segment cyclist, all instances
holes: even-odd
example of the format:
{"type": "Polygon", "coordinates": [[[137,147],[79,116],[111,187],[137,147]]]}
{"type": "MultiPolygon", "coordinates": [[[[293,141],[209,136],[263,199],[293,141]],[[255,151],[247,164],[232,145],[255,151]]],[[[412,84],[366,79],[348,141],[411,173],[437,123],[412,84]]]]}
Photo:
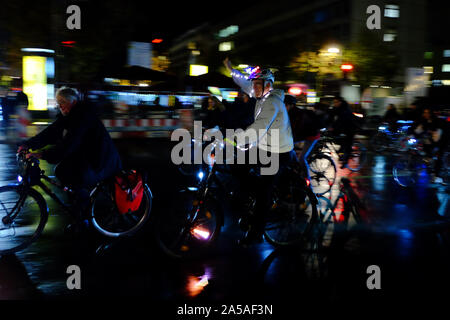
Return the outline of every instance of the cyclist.
{"type": "Polygon", "coordinates": [[[286,106],[290,120],[295,146],[300,148],[300,144],[303,144],[301,151],[298,155],[298,159],[303,163],[305,163],[305,159],[320,137],[320,130],[323,126],[319,117],[313,110],[301,109],[296,106],[297,99],[294,96],[286,95],[284,102],[286,106]]]}
{"type": "Polygon", "coordinates": [[[40,133],[26,141],[19,147],[18,152],[30,149],[35,150],[50,146],[43,150],[27,154],[27,158],[32,157],[43,159],[52,164],[57,164],[55,168],[55,175],[64,185],[69,187],[73,190],[75,211],[79,214],[75,225],[69,225],[76,230],[83,226],[84,214],[89,203],[89,192],[98,182],[120,171],[122,166],[119,154],[103,124],[96,116],[94,111],[85,103],[81,101],[76,90],[68,87],[62,87],[55,93],[60,112],[56,120],[40,133]]]}
{"type": "Polygon", "coordinates": [[[422,115],[413,125],[411,129],[413,130],[414,134],[417,138],[421,138],[424,144],[424,150],[427,156],[431,159],[435,153],[437,158],[434,164],[433,173],[434,173],[433,182],[438,183],[443,183],[443,179],[439,176],[442,168],[443,157],[448,140],[445,124],[434,115],[429,107],[425,107],[423,110],[422,115]]]}
{"type": "Polygon", "coordinates": [[[333,99],[333,108],[330,115],[331,124],[328,129],[335,136],[343,135],[343,137],[339,141],[343,155],[340,160],[342,161],[341,169],[344,169],[346,166],[351,153],[354,136],[356,131],[357,127],[355,123],[353,114],[347,102],[342,98],[342,97],[338,96],[333,99]]]}
{"type": "MultiPolygon", "coordinates": [[[[255,213],[252,217],[250,223],[250,229],[240,243],[247,246],[253,242],[261,242],[265,224],[265,217],[270,209],[273,187],[281,171],[280,169],[287,165],[292,159],[293,143],[292,133],[288,115],[284,103],[284,92],[273,88],[274,78],[273,74],[270,70],[257,68],[252,72],[248,78],[238,71],[232,68],[231,62],[226,57],[224,64],[228,71],[230,71],[236,84],[246,93],[251,97],[256,98],[254,122],[248,126],[246,130],[236,135],[237,141],[245,141],[244,137],[250,138],[246,142],[251,146],[255,146],[259,149],[270,154],[277,154],[279,157],[279,166],[276,174],[270,175],[260,175],[257,181],[253,181],[247,177],[247,179],[242,179],[242,184],[244,191],[252,188],[256,188],[256,200],[255,213]],[[276,132],[272,130],[278,130],[279,137],[278,141],[273,141],[272,136],[276,132]],[[256,136],[251,133],[256,131],[256,136]]],[[[250,166],[240,166],[239,171],[248,173],[250,166]]],[[[256,167],[260,168],[263,166],[260,162],[256,167]]],[[[245,145],[237,145],[241,149],[245,145]]]]}
{"type": "Polygon", "coordinates": [[[387,107],[387,109],[383,117],[382,118],[382,122],[384,122],[388,123],[389,127],[389,130],[394,133],[396,132],[398,124],[397,123],[398,119],[399,121],[399,115],[394,104],[389,104],[387,107]]]}

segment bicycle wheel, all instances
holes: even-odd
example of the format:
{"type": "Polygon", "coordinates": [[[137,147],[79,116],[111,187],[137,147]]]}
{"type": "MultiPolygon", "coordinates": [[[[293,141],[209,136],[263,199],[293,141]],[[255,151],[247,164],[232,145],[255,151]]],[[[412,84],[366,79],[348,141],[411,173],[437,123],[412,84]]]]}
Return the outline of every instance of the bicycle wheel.
{"type": "Polygon", "coordinates": [[[334,209],[330,200],[322,196],[318,198],[318,208],[320,219],[323,224],[328,235],[324,235],[324,239],[328,238],[331,239],[331,235],[336,231],[342,231],[342,229],[348,230],[352,228],[358,224],[362,224],[363,222],[360,215],[358,207],[352,200],[346,199],[342,194],[337,198],[334,209]]]}
{"type": "Polygon", "coordinates": [[[398,159],[394,165],[392,171],[394,179],[400,186],[404,187],[408,187],[414,185],[418,180],[419,175],[423,168],[422,164],[414,156],[410,155],[409,156],[398,159]]]}
{"type": "Polygon", "coordinates": [[[311,157],[308,162],[309,168],[308,172],[310,179],[312,191],[317,195],[322,195],[330,191],[335,182],[337,173],[336,166],[332,158],[327,155],[323,154],[318,154],[311,157]]]}
{"type": "Polygon", "coordinates": [[[267,218],[265,231],[264,235],[268,242],[276,246],[290,246],[304,244],[309,239],[314,224],[317,220],[317,215],[316,198],[310,188],[306,187],[305,183],[296,177],[289,179],[288,184],[283,184],[283,188],[277,188],[274,193],[274,202],[267,218]]]}
{"type": "Polygon", "coordinates": [[[0,255],[11,254],[22,250],[28,246],[40,236],[44,228],[48,218],[48,210],[44,199],[36,190],[29,188],[28,189],[18,185],[19,186],[8,186],[0,187],[0,255]]]}
{"type": "Polygon", "coordinates": [[[347,167],[353,172],[359,171],[364,164],[365,164],[366,158],[366,149],[365,147],[362,143],[358,142],[354,142],[352,146],[352,150],[350,156],[348,160],[347,167]]]}
{"type": "Polygon", "coordinates": [[[152,195],[149,187],[145,185],[144,190],[144,194],[139,208],[135,211],[122,214],[118,210],[114,199],[112,186],[105,184],[100,184],[94,192],[91,201],[90,213],[92,223],[95,229],[102,234],[109,237],[116,237],[131,236],[141,229],[150,216],[152,204],[152,195]]]}
{"type": "Polygon", "coordinates": [[[159,247],[168,257],[178,259],[192,257],[202,252],[216,240],[223,222],[223,214],[219,202],[213,198],[209,198],[204,201],[197,201],[196,193],[192,192],[182,191],[174,202],[168,212],[162,212],[158,217],[154,225],[155,229],[154,236],[159,247]]]}

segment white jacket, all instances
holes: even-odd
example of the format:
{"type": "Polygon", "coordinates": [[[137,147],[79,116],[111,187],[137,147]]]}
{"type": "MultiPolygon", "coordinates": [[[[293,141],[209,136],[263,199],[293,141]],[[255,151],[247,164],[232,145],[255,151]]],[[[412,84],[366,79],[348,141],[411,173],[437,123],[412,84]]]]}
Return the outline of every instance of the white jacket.
{"type": "MultiPolygon", "coordinates": [[[[289,117],[284,102],[284,92],[281,90],[273,89],[263,97],[257,100],[255,108],[255,121],[243,132],[235,134],[239,147],[243,147],[245,144],[239,143],[247,138],[247,144],[256,145],[263,150],[275,153],[281,153],[290,152],[294,147],[291,127],[289,117]],[[273,130],[278,130],[278,139],[275,131],[273,130]]],[[[242,90],[250,96],[253,96],[253,92],[251,80],[249,80],[238,71],[233,69],[232,75],[235,83],[240,86],[242,90]]]]}

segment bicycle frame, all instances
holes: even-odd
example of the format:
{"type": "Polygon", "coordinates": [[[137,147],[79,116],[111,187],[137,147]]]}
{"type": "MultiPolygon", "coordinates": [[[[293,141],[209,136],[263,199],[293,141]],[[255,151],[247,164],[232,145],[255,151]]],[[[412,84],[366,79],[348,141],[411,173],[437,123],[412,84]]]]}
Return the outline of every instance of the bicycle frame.
{"type": "MultiPolygon", "coordinates": [[[[39,167],[34,170],[39,170],[39,176],[34,183],[28,183],[30,174],[28,170],[26,170],[26,175],[21,179],[20,186],[27,189],[29,188],[34,189],[33,187],[36,186],[40,187],[46,195],[47,194],[51,198],[64,209],[69,213],[71,213],[68,205],[63,201],[47,186],[42,181],[46,181],[64,191],[70,193],[73,191],[69,188],[64,186],[56,180],[50,177],[45,175],[43,170],[39,167]]],[[[28,169],[31,163],[30,160],[25,160],[22,154],[22,159],[18,159],[19,163],[21,162],[27,161],[26,165],[28,169]]],[[[39,163],[37,159],[31,161],[36,161],[35,165],[39,166],[39,163]]],[[[23,203],[25,197],[18,202],[18,204],[23,203]]],[[[26,195],[26,191],[22,194],[26,195]]]]}
{"type": "MultiPolygon", "coordinates": [[[[345,206],[354,201],[353,196],[347,188],[351,188],[350,183],[349,181],[342,181],[340,187],[340,192],[338,196],[334,202],[331,207],[331,211],[326,214],[324,218],[323,216],[322,222],[324,222],[328,220],[331,214],[335,219],[335,211],[337,207],[340,200],[343,199],[344,209],[343,213],[346,212],[345,207],[345,206]]],[[[348,216],[344,215],[345,221],[348,221],[349,214],[348,216]]]]}

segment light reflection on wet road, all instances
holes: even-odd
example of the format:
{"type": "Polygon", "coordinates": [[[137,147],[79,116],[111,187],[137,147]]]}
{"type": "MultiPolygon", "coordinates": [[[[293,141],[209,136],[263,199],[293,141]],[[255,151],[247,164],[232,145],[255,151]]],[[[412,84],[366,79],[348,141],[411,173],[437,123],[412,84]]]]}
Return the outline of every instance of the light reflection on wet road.
{"type": "MultiPolygon", "coordinates": [[[[318,297],[324,302],[344,303],[349,299],[384,299],[388,300],[400,294],[415,297],[431,290],[439,291],[438,287],[447,288],[450,282],[447,272],[450,262],[449,240],[450,230],[447,221],[438,218],[450,216],[448,204],[448,188],[428,185],[409,189],[398,187],[392,179],[390,157],[377,155],[371,158],[368,166],[359,173],[348,176],[367,209],[365,216],[370,222],[366,228],[349,233],[335,233],[327,251],[321,254],[287,250],[276,250],[266,242],[245,250],[235,245],[241,234],[238,228],[236,214],[228,210],[226,225],[215,250],[201,259],[181,263],[166,260],[156,248],[151,235],[151,222],[138,237],[112,244],[110,248],[96,254],[94,250],[105,241],[94,234],[77,241],[64,235],[63,228],[70,221],[52,200],[46,199],[50,209],[50,217],[42,237],[29,248],[15,255],[0,257],[0,299],[111,296],[143,296],[160,301],[178,300],[219,302],[229,299],[243,302],[250,297],[264,301],[277,301],[283,299],[300,299],[305,303],[318,297]],[[383,295],[368,291],[366,287],[366,268],[372,264],[379,265],[383,274],[383,295]],[[73,264],[80,265],[82,272],[82,291],[69,291],[66,286],[66,268],[73,264]]],[[[128,158],[124,161],[133,166],[146,167],[149,171],[149,184],[154,194],[154,212],[162,212],[177,187],[172,181],[182,182],[182,178],[172,165],[167,165],[169,159],[153,154],[147,156],[134,145],[117,142],[122,154],[140,154],[135,158],[128,158]]],[[[0,185],[12,182],[16,179],[14,148],[0,143],[0,185]]],[[[148,150],[158,148],[158,155],[169,154],[170,148],[165,144],[152,145],[149,141],[148,150]]],[[[337,183],[330,194],[332,201],[339,191],[337,183]]],[[[338,176],[348,175],[348,170],[339,170],[338,176]]],[[[51,173],[51,167],[44,164],[42,168],[51,173]]]]}

